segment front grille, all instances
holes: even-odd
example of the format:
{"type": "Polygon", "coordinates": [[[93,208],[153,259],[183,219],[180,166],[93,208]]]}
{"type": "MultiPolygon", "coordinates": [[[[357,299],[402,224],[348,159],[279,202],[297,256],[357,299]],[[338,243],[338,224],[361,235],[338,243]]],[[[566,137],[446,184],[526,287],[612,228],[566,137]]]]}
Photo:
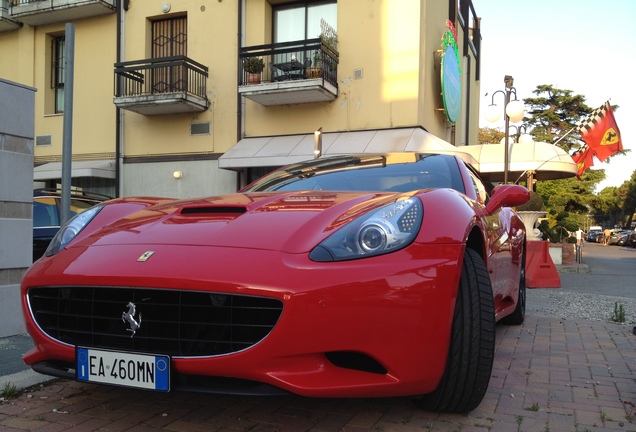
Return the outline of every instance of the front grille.
{"type": "Polygon", "coordinates": [[[42,287],[29,289],[28,294],[31,312],[38,326],[49,336],[66,344],[98,348],[180,356],[207,356],[227,354],[246,349],[262,340],[274,327],[282,312],[282,302],[272,298],[201,292],[153,289],[102,287],[42,287]],[[136,306],[135,320],[142,322],[133,336],[129,323],[122,320],[122,314],[129,311],[129,301],[136,306]]]}

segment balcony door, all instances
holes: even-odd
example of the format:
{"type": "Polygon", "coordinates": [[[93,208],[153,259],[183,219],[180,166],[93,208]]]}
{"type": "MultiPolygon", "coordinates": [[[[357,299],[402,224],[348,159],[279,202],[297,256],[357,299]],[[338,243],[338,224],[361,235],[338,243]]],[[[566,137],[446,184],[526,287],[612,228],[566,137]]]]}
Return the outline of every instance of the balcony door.
{"type": "MultiPolygon", "coordinates": [[[[323,20],[328,23],[333,29],[337,29],[337,4],[336,0],[330,0],[326,1],[312,1],[296,2],[290,5],[282,5],[274,9],[274,36],[274,43],[287,42],[318,38],[321,32],[320,22],[323,20]]],[[[275,58],[274,62],[287,61],[288,59],[275,58]]],[[[300,53],[301,57],[310,56],[309,53],[300,53]]],[[[299,58],[298,61],[304,61],[304,58],[299,58]]]]}
{"type": "Polygon", "coordinates": [[[152,25],[152,57],[156,62],[157,67],[153,69],[152,80],[152,93],[181,92],[187,91],[188,86],[187,79],[187,71],[183,62],[178,65],[170,64],[167,58],[175,56],[187,56],[187,17],[176,17],[164,20],[154,21],[152,25]],[[167,59],[164,63],[161,59],[167,59]]]}
{"type": "Polygon", "coordinates": [[[337,2],[333,1],[312,2],[308,1],[304,2],[297,2],[292,5],[286,5],[274,9],[274,42],[286,42],[300,40],[310,39],[319,37],[321,30],[320,25],[321,19],[327,22],[332,28],[337,29],[337,2]]]}

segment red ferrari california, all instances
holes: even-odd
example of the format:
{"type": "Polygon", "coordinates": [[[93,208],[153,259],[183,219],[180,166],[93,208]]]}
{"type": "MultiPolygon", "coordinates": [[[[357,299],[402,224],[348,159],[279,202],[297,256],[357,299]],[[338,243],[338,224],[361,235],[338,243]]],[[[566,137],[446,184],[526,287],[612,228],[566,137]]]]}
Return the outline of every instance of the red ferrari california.
{"type": "Polygon", "coordinates": [[[417,405],[433,411],[467,412],[479,405],[487,389],[492,368],[496,321],[521,324],[525,311],[525,233],[523,224],[512,208],[529,200],[529,191],[518,185],[500,185],[492,189],[481,181],[478,174],[457,155],[401,153],[384,155],[351,155],[322,158],[280,168],[234,194],[184,200],[142,197],[110,200],[79,214],[60,230],[41,259],[29,269],[22,282],[23,312],[35,347],[24,355],[24,361],[40,373],[89,382],[165,391],[180,390],[251,395],[295,394],[310,397],[378,397],[411,396],[417,405]]]}

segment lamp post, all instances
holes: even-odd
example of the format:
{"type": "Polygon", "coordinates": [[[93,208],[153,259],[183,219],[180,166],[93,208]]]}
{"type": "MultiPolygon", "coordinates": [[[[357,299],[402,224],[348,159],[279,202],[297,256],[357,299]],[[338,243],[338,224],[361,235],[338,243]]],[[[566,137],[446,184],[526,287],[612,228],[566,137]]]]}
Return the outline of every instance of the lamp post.
{"type": "Polygon", "coordinates": [[[498,107],[493,101],[496,94],[501,93],[505,96],[504,113],[505,127],[504,148],[504,184],[508,183],[509,159],[509,132],[510,122],[516,123],[522,120],[524,115],[524,107],[522,102],[517,99],[516,90],[513,86],[514,80],[512,76],[506,75],[504,79],[505,86],[505,90],[499,90],[493,93],[490,104],[487,109],[485,117],[488,122],[496,122],[500,117],[501,112],[498,107]],[[514,95],[514,100],[511,100],[511,95],[514,95]]]}

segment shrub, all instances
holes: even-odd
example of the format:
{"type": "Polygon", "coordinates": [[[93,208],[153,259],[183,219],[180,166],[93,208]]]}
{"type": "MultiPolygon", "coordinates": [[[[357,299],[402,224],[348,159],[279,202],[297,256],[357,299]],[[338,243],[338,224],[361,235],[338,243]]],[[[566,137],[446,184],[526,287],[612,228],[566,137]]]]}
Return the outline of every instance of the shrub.
{"type": "Polygon", "coordinates": [[[523,205],[516,207],[517,211],[544,211],[544,203],[542,198],[540,194],[534,191],[530,191],[530,200],[523,205]]]}

